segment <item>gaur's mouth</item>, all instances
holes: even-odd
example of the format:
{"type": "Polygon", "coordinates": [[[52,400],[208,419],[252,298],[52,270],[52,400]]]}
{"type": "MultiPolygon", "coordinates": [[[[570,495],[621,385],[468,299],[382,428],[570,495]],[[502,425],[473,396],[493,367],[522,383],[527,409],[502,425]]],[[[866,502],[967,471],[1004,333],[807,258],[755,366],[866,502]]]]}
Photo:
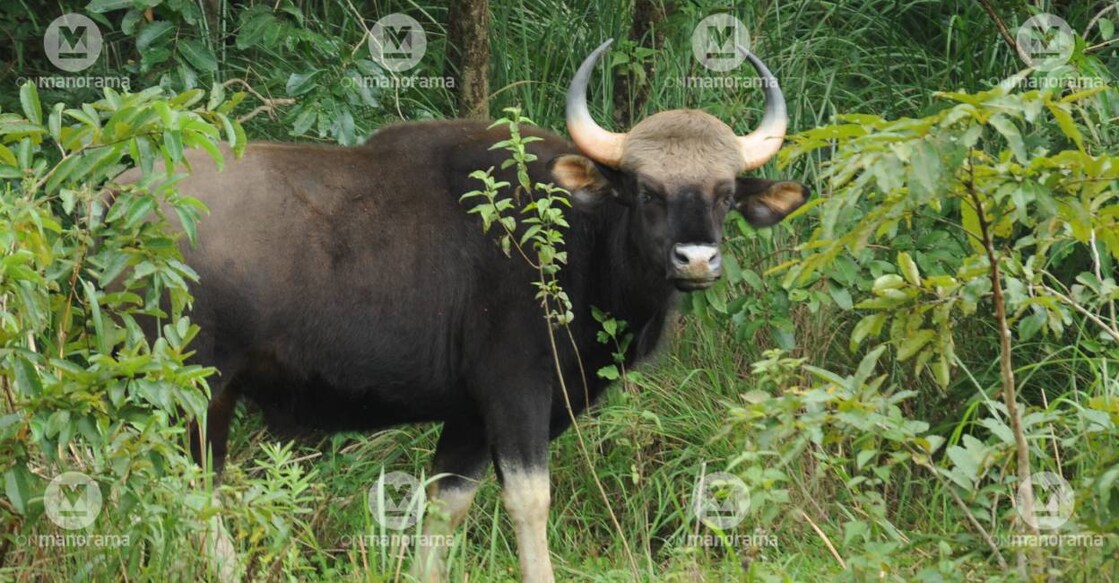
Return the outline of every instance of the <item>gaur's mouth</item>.
{"type": "Polygon", "coordinates": [[[685,292],[699,291],[711,287],[718,280],[718,276],[713,278],[701,279],[674,279],[673,282],[678,290],[685,292]]]}

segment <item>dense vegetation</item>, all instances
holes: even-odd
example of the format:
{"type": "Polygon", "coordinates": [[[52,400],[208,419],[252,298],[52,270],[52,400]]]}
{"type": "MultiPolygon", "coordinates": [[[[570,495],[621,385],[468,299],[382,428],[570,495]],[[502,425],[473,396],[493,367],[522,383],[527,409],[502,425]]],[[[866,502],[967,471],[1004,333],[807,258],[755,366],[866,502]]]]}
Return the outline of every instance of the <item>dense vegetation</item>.
{"type": "MultiPolygon", "coordinates": [[[[763,174],[803,180],[820,196],[777,229],[755,232],[736,214],[729,219],[724,283],[684,297],[671,340],[650,367],[604,370],[620,387],[553,446],[553,510],[549,533],[558,577],[565,580],[1109,580],[1119,578],[1119,285],[1119,133],[1117,5],[1103,1],[1073,2],[877,0],[637,3],[492,0],[490,8],[489,115],[514,107],[539,125],[563,132],[563,91],[577,63],[606,37],[620,38],[590,92],[601,124],[619,130],[652,111],[702,107],[744,134],[759,116],[760,92],[751,87],[686,81],[713,76],[692,57],[691,32],[710,13],[731,12],[749,27],[752,46],[782,81],[796,138],[763,174]],[[1040,11],[1062,16],[1076,33],[1074,50],[1064,66],[1028,70],[1013,40],[1016,28],[1040,11]],[[743,522],[717,530],[692,516],[697,479],[716,470],[734,473],[749,489],[749,509],[743,522]],[[1071,504],[1062,524],[1025,520],[1034,499],[1071,504]],[[1042,491],[1042,471],[1067,480],[1070,496],[1019,496],[1025,482],[1042,491]],[[637,15],[651,6],[658,15],[651,30],[637,15]]],[[[264,580],[394,580],[411,558],[397,540],[371,545],[385,530],[367,510],[366,493],[384,471],[425,472],[439,428],[417,427],[291,444],[268,434],[252,408],[238,412],[230,465],[215,497],[210,474],[188,462],[185,421],[204,410],[210,370],[190,364],[189,268],[173,245],[206,213],[189,197],[147,179],[106,199],[110,179],[124,169],[180,161],[184,148],[243,147],[247,138],[355,143],[379,127],[403,119],[455,117],[462,108],[453,88],[436,81],[403,83],[372,61],[365,39],[374,21],[396,11],[414,16],[427,31],[427,53],[406,77],[450,77],[447,2],[63,0],[42,8],[20,4],[0,14],[0,395],[0,579],[211,579],[206,534],[224,522],[248,578],[264,580]],[[51,86],[62,75],[42,50],[48,24],[65,11],[94,19],[105,40],[99,60],[79,74],[111,86],[51,86]],[[94,477],[105,504],[90,527],[66,531],[46,516],[47,483],[67,470],[94,477]],[[161,208],[174,210],[186,231],[173,235],[164,220],[146,220],[161,208]],[[149,343],[138,320],[159,317],[162,337],[149,343]]],[[[515,546],[491,478],[450,552],[452,580],[515,579],[515,546]]],[[[604,343],[626,343],[625,325],[602,314],[604,343]]]]}

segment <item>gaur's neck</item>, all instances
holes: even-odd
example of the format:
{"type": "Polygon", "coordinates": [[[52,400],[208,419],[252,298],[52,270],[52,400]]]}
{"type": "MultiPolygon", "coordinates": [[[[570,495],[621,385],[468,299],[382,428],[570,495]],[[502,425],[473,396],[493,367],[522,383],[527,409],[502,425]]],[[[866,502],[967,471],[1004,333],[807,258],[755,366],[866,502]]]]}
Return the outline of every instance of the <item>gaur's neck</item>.
{"type": "Polygon", "coordinates": [[[570,328],[571,336],[557,335],[568,398],[554,401],[551,432],[554,438],[569,426],[570,415],[565,408],[568,401],[578,415],[606,389],[610,383],[596,374],[600,369],[614,364],[615,341],[599,342],[597,335],[604,327],[592,318],[591,307],[598,308],[616,320],[626,322],[626,329],[616,340],[621,343],[625,334],[633,334],[624,363],[627,369],[652,351],[661,337],[667,314],[676,295],[673,287],[664,277],[663,268],[645,264],[628,228],[626,209],[620,206],[590,214],[575,211],[568,216],[571,228],[567,233],[566,244],[572,266],[560,271],[561,284],[573,302],[576,319],[570,328]],[[577,347],[578,354],[573,353],[571,339],[577,347]]]}
{"type": "MultiPolygon", "coordinates": [[[[594,306],[618,320],[627,322],[626,333],[633,333],[633,340],[627,353],[626,365],[630,365],[653,350],[661,336],[667,313],[677,295],[675,289],[665,277],[663,266],[651,265],[646,261],[644,253],[639,249],[629,228],[628,209],[619,205],[588,215],[582,215],[572,223],[573,228],[581,228],[582,232],[571,242],[586,248],[571,251],[572,261],[584,261],[588,280],[576,283],[580,289],[571,299],[584,305],[577,305],[586,320],[581,322],[585,338],[580,347],[586,352],[590,343],[605,347],[593,339],[602,326],[590,317],[590,307],[594,306]]],[[[595,371],[588,371],[588,375],[593,376],[595,371]]]]}

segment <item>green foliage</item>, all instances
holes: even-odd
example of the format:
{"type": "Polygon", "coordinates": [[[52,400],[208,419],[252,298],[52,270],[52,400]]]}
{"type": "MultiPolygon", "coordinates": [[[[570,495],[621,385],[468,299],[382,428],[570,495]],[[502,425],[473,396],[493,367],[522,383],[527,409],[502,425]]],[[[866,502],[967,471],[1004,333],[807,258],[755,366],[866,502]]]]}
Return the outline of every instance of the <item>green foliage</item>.
{"type": "MultiPolygon", "coordinates": [[[[704,0],[673,4],[653,54],[628,39],[633,7],[600,1],[491,3],[491,112],[517,103],[544,127],[562,130],[564,85],[579,61],[606,37],[617,37],[609,74],[597,75],[591,94],[596,119],[610,128],[616,75],[632,74],[630,89],[650,92],[644,113],[685,106],[709,110],[743,134],[757,122],[761,100],[754,86],[687,87],[685,77],[710,75],[690,54],[693,27],[711,13],[729,11],[749,25],[754,48],[782,80],[794,131],[830,124],[838,112],[874,112],[860,132],[790,159],[779,175],[809,182],[822,200],[775,229],[755,231],[733,212],[727,226],[724,282],[685,300],[692,317],[674,325],[678,340],[639,375],[616,368],[634,390],[610,392],[594,416],[579,420],[585,444],[569,434],[558,440],[553,460],[554,508],[550,536],[562,579],[630,580],[622,547],[633,543],[645,580],[836,580],[845,563],[849,580],[1010,580],[968,516],[996,537],[1016,532],[1014,434],[1006,407],[994,397],[1000,381],[989,262],[975,245],[980,217],[989,218],[1011,326],[1024,430],[1035,469],[1059,471],[1074,484],[1078,506],[1066,532],[1114,532],[1117,507],[1115,351],[1112,337],[1115,276],[1109,191],[1075,179],[1103,173],[1117,147],[1115,94],[1012,94],[974,106],[1000,108],[999,116],[963,115],[981,134],[971,160],[941,159],[952,148],[932,138],[964,135],[935,120],[924,134],[911,125],[962,107],[1021,66],[979,1],[855,0],[729,4],[704,0]],[[729,460],[751,486],[753,527],[776,534],[778,548],[705,548],[681,542],[695,527],[685,508],[700,467],[729,460]],[[837,238],[867,226],[867,239],[815,266],[802,282],[783,286],[799,266],[769,267],[827,252],[830,241],[811,234],[826,223],[837,238]],[[828,183],[848,154],[869,163],[839,190],[828,183]],[[978,208],[951,168],[981,166],[978,208]],[[600,486],[615,503],[619,532],[601,499],[587,493],[600,486]],[[869,377],[856,375],[866,358],[850,346],[877,356],[869,377]],[[881,204],[902,214],[869,219],[881,204]],[[579,455],[594,451],[594,473],[579,455]]],[[[455,116],[451,90],[403,85],[369,60],[365,29],[387,13],[407,12],[428,31],[428,54],[409,76],[447,75],[446,3],[321,1],[233,2],[62,0],[45,11],[11,10],[0,15],[7,40],[0,101],[0,147],[1,339],[0,463],[5,479],[0,577],[208,578],[197,537],[220,513],[228,523],[250,578],[394,579],[403,562],[399,550],[346,544],[344,537],[369,529],[362,495],[388,463],[420,476],[435,442],[431,428],[335,438],[325,447],[299,445],[297,457],[269,448],[255,416],[240,420],[218,510],[208,492],[183,486],[195,472],[181,451],[182,419],[169,420],[163,404],[198,408],[205,399],[204,372],[181,368],[193,330],[175,316],[189,301],[190,268],[176,266],[171,236],[154,224],[177,218],[187,233],[200,211],[160,178],[121,190],[108,212],[91,213],[103,180],[119,167],[112,149],[59,149],[49,122],[84,144],[112,129],[101,106],[112,92],[40,87],[45,102],[90,103],[55,112],[18,89],[11,76],[58,75],[41,52],[44,28],[57,13],[84,12],[100,26],[107,47],[88,75],[127,75],[133,88],[164,87],[132,104],[141,110],[189,89],[251,87],[256,93],[168,107],[192,120],[189,110],[233,142],[215,110],[247,120],[252,138],[353,142],[391,120],[455,116]],[[96,475],[108,502],[92,532],[134,533],[128,549],[34,549],[14,543],[16,535],[60,532],[41,516],[43,484],[66,467],[96,475]],[[159,311],[165,339],[144,349],[133,327],[159,311]],[[324,489],[306,488],[312,464],[324,489]],[[131,291],[105,289],[114,278],[131,291]]],[[[507,580],[516,561],[496,484],[487,482],[451,553],[452,580],[507,580]]],[[[1069,65],[1046,79],[1115,78],[1115,13],[1094,2],[1042,3],[1038,9],[1061,14],[1081,36],[1069,65]]],[[[132,130],[119,161],[155,169],[166,155],[211,142],[213,131],[183,126],[166,134],[158,111],[146,135],[132,130]]],[[[1115,579],[1113,537],[1104,548],[1053,548],[1058,579],[1115,579]]],[[[1036,7],[991,2],[1012,33],[1036,7]]],[[[602,313],[602,341],[624,343],[627,332],[602,313]]],[[[506,207],[491,218],[512,216],[522,234],[527,218],[506,207]]],[[[485,186],[498,204],[517,188],[485,186]]]]}
{"type": "Polygon", "coordinates": [[[540,277],[532,283],[537,289],[537,296],[549,322],[562,326],[572,321],[574,317],[570,299],[559,283],[558,274],[562,266],[567,263],[567,252],[562,250],[563,230],[569,227],[562,207],[571,207],[567,192],[549,183],[533,183],[528,173],[527,164],[538,159],[535,155],[527,152],[526,145],[542,139],[534,136],[521,136],[520,126],[532,121],[521,115],[520,108],[505,109],[508,116],[495,121],[490,127],[507,126],[511,138],[494,143],[490,149],[506,149],[512,157],[502,162],[501,169],[515,168],[517,183],[513,196],[518,200],[501,196],[501,191],[510,187],[510,182],[495,180],[493,168],[471,172],[470,177],[481,181],[484,188],[464,193],[459,201],[481,197],[483,201],[468,209],[467,213],[480,215],[483,222],[483,231],[488,233],[493,224],[498,224],[503,228],[497,239],[502,250],[508,256],[515,250],[540,277]],[[529,216],[518,220],[517,214],[529,216]],[[516,209],[517,213],[506,212],[516,209]]]}
{"type": "Polygon", "coordinates": [[[592,306],[591,311],[593,319],[600,324],[602,329],[596,333],[596,338],[599,343],[610,346],[614,349],[612,353],[614,364],[603,367],[596,372],[597,376],[611,381],[622,380],[627,382],[640,380],[639,373],[626,371],[624,364],[626,359],[626,355],[633,340],[633,333],[627,331],[628,323],[623,320],[618,320],[609,314],[596,307],[592,306]]]}
{"type": "Polygon", "coordinates": [[[214,144],[223,130],[236,151],[245,146],[244,131],[224,113],[231,105],[214,92],[207,103],[201,90],[168,96],[158,88],[126,95],[106,88],[104,99],[69,109],[63,102],[44,109],[32,84],[21,87],[22,114],[0,112],[0,249],[0,390],[3,394],[0,436],[0,465],[10,506],[1,506],[5,523],[15,523],[30,536],[54,532],[43,515],[45,482],[67,470],[81,470],[96,479],[108,504],[134,510],[141,520],[127,521],[122,514],[104,513],[95,528],[101,532],[129,536],[134,544],[122,550],[122,562],[138,563],[146,553],[165,545],[170,537],[188,537],[191,526],[157,509],[172,508],[198,472],[184,451],[184,417],[203,417],[208,395],[206,379],[214,370],[187,362],[190,342],[199,329],[182,313],[191,300],[187,286],[198,277],[182,260],[168,216],[172,211],[183,225],[193,225],[203,208],[197,200],[175,193],[173,173],[184,160],[184,148],[202,147],[220,163],[222,155],[214,144]],[[140,169],[137,183],[114,186],[113,178],[132,165],[140,169]]]}
{"type": "MultiPolygon", "coordinates": [[[[1107,87],[1065,95],[1050,91],[1012,92],[1013,78],[1005,86],[977,94],[941,93],[951,104],[930,117],[892,121],[869,115],[840,115],[838,123],[801,133],[786,152],[787,161],[825,149],[830,155],[821,172],[831,196],[815,203],[820,221],[797,258],[780,265],[786,287],[833,286],[853,268],[861,281],[874,281],[867,292],[855,293],[852,309],[865,313],[851,329],[851,347],[887,334],[847,379],[805,364],[804,368],[827,383],[816,399],[791,404],[795,417],[776,424],[808,432],[793,444],[811,440],[828,454],[817,460],[822,468],[844,459],[856,470],[844,479],[862,518],[845,522],[843,546],[859,538],[863,562],[849,564],[849,573],[890,571],[889,550],[898,550],[907,539],[893,528],[880,493],[854,488],[883,486],[897,462],[911,461],[931,472],[954,501],[961,522],[969,523],[1006,569],[1007,563],[976,516],[988,514],[1002,518],[991,527],[996,535],[1025,528],[1006,503],[1032,469],[1041,467],[1060,473],[1069,448],[1089,455],[1078,435],[1115,430],[1113,381],[1104,380],[1095,399],[1045,402],[1019,410],[1011,347],[1043,334],[1059,339],[1075,328],[1094,340],[1080,344],[1081,356],[1106,371],[1119,356],[1115,309],[1114,259],[1119,257],[1119,159],[1084,134],[1106,111],[1107,87]],[[1004,343],[997,385],[1004,402],[990,400],[995,387],[977,384],[980,415],[971,426],[959,426],[942,458],[936,454],[945,437],[927,433],[925,422],[909,422],[898,408],[884,419],[881,398],[891,406],[917,392],[880,392],[887,375],[871,378],[875,363],[891,345],[895,363],[930,373],[941,388],[960,383],[952,371],[965,360],[956,350],[971,321],[988,317],[998,330],[1005,322],[1007,336],[1011,325],[1018,335],[1004,343]],[[820,408],[813,400],[828,402],[841,395],[858,395],[853,404],[839,405],[836,421],[854,428],[850,441],[804,426],[820,408]],[[1078,283],[1071,288],[1062,283],[1070,256],[1088,257],[1088,269],[1072,275],[1078,283]],[[885,451],[881,438],[901,446],[884,464],[871,464],[885,451]],[[922,234],[934,224],[941,235],[934,239],[922,234]],[[1054,434],[1066,436],[1062,441],[1045,442],[1054,434]]],[[[1111,493],[1100,496],[1099,479],[1111,484],[1119,449],[1111,440],[1092,442],[1091,456],[1108,461],[1071,479],[1078,503],[1095,508],[1110,505],[1111,493]]],[[[1116,528],[1114,512],[1080,512],[1061,532],[1102,534],[1116,528]]],[[[752,419],[769,419],[785,405],[762,392],[752,419]]],[[[768,443],[767,428],[751,424],[746,443],[768,443]]],[[[758,364],[764,372],[783,362],[771,359],[758,364]]],[[[1058,548],[1045,550],[1052,558],[1063,554],[1058,548]]],[[[1060,570],[1059,561],[1050,560],[1046,568],[1060,570]]],[[[758,459],[747,447],[747,460],[758,459]]],[[[800,449],[780,450],[790,456],[800,449]]]]}
{"type": "MultiPolygon", "coordinates": [[[[804,247],[809,253],[788,267],[785,284],[802,284],[821,277],[821,271],[843,253],[864,262],[876,256],[870,245],[896,241],[900,231],[936,220],[967,245],[953,245],[953,255],[926,255],[921,242],[907,249],[897,246],[893,271],[873,278],[872,296],[853,307],[870,311],[853,329],[852,346],[877,335],[887,326],[899,362],[912,359],[918,373],[931,361],[933,374],[940,386],[948,386],[955,355],[953,333],[958,319],[972,316],[991,290],[989,254],[984,242],[989,229],[995,256],[1006,276],[1007,304],[1021,340],[1029,340],[1039,331],[1060,336],[1076,311],[1106,314],[1119,296],[1112,275],[1112,258],[1119,258],[1119,196],[1114,185],[1119,176],[1119,158],[1106,153],[1094,155],[1085,150],[1083,135],[1073,119],[1074,106],[1099,106],[1092,98],[1104,89],[1057,97],[1051,92],[1010,93],[1001,88],[975,95],[943,94],[957,104],[927,118],[889,122],[873,116],[843,116],[840,123],[800,134],[789,156],[802,156],[819,149],[839,145],[825,173],[834,195],[822,204],[820,225],[804,247]],[[1078,274],[1078,301],[1053,287],[1062,285],[1050,269],[1077,244],[1099,261],[1094,270],[1078,274]],[[1021,128],[1058,128],[1060,133],[1041,131],[1030,133],[1028,150],[1021,128]],[[1078,147],[1058,150],[1064,142],[1078,147]]],[[[1114,323],[1097,318],[1089,320],[1106,337],[1119,341],[1114,323]]]]}

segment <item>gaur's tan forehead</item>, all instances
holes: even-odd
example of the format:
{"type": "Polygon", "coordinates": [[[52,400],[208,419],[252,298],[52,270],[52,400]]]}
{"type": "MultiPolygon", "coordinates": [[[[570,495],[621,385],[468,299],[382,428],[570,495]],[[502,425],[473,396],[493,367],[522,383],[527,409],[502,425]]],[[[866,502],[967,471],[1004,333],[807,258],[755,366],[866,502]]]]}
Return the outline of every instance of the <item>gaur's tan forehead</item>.
{"type": "Polygon", "coordinates": [[[650,175],[665,183],[706,183],[734,178],[743,164],[735,135],[732,129],[714,116],[698,110],[674,110],[655,114],[645,119],[630,130],[624,146],[621,168],[628,172],[650,175]]]}

